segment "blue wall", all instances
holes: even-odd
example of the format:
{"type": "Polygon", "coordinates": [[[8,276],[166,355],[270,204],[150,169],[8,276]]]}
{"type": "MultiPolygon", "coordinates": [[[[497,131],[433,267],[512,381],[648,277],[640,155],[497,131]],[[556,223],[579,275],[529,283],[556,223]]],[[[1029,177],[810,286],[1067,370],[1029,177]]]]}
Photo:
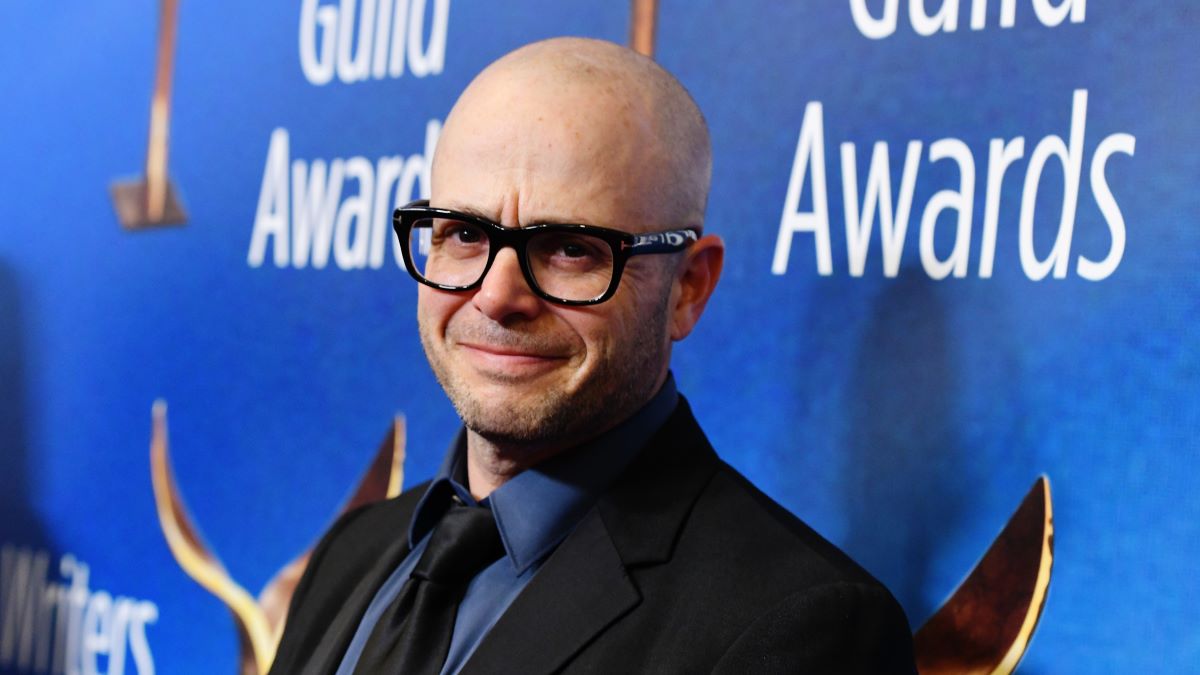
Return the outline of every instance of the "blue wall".
{"type": "MultiPolygon", "coordinates": [[[[1060,18],[1045,0],[1016,0],[1010,26],[1000,0],[959,2],[957,24],[912,22],[908,0],[898,2],[894,30],[885,19],[890,2],[661,1],[656,58],[690,88],[711,125],[716,157],[707,226],[729,245],[725,276],[697,333],[676,348],[675,375],[720,454],[778,500],[842,546],[891,587],[919,626],[972,567],[1038,473],[1049,475],[1054,496],[1056,564],[1045,612],[1023,672],[1185,672],[1200,661],[1195,560],[1200,551],[1199,443],[1200,148],[1200,13],[1191,2],[1068,1],[1060,18]],[[892,208],[859,237],[874,155],[884,146],[892,208]],[[897,201],[909,203],[906,231],[899,236],[897,201]],[[988,5],[979,29],[970,25],[973,5],[988,5]]],[[[631,17],[627,2],[453,1],[439,24],[436,0],[427,0],[417,48],[396,54],[402,75],[364,49],[364,80],[337,63],[339,37],[302,20],[303,3],[183,3],[179,14],[169,164],[189,215],[184,227],[125,232],[116,220],[107,187],[143,170],[157,26],[157,2],[21,4],[0,11],[0,450],[0,536],[8,561],[2,604],[14,598],[13,569],[44,554],[48,584],[81,584],[143,613],[144,639],[130,631],[124,669],[180,673],[235,672],[239,647],[227,610],[181,572],[162,539],[154,509],[147,449],[151,401],[168,400],[176,474],[196,521],[233,576],[253,592],[318,535],[357,479],[397,411],[408,416],[408,483],[431,475],[458,422],[423,359],[415,329],[415,285],[396,264],[388,237],[372,241],[375,216],[409,195],[373,195],[396,178],[415,196],[427,189],[420,170],[454,97],[486,63],[523,43],[563,33],[626,41],[631,17]],[[295,181],[272,179],[272,165],[312,177],[336,165],[348,171],[336,204],[347,220],[324,266],[280,242],[296,243],[295,181]]],[[[316,17],[339,14],[338,5],[322,2],[316,17]]]]}

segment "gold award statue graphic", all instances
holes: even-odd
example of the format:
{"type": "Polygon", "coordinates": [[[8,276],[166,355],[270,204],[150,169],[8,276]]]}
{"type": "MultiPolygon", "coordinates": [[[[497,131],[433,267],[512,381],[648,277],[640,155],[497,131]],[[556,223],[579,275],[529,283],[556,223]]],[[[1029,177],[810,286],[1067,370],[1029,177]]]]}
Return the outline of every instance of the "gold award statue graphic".
{"type": "MultiPolygon", "coordinates": [[[[1049,588],[1053,559],[1052,510],[1048,479],[1039,477],[986,552],[956,590],[914,636],[917,664],[922,675],[1011,673],[1025,653],[1041,615],[1049,588]]],[[[198,528],[189,516],[172,470],[169,453],[166,404],[160,400],[153,405],[150,448],[152,484],[158,518],[167,544],[182,570],[231,609],[240,639],[240,675],[265,675],[273,661],[291,597],[305,569],[311,550],[305,551],[279,570],[256,598],[234,581],[202,539],[198,528]]],[[[119,220],[128,230],[184,222],[187,216],[167,175],[167,134],[177,0],[162,0],[156,76],[145,179],[113,184],[112,193],[119,220]]],[[[405,439],[404,418],[396,417],[342,513],[362,505],[399,495],[402,483],[405,439]]],[[[643,55],[654,56],[658,0],[632,0],[631,46],[643,55]]]]}
{"type": "Polygon", "coordinates": [[[134,230],[157,226],[185,223],[187,218],[175,187],[168,178],[167,167],[171,87],[176,34],[178,0],[161,0],[155,83],[151,103],[150,124],[145,173],[143,179],[125,180],[111,184],[110,190],[118,220],[125,229],[134,230]]]}
{"type": "MultiPolygon", "coordinates": [[[[158,400],[152,408],[151,455],[151,473],[157,515],[169,548],[182,569],[198,583],[224,603],[232,612],[238,631],[241,648],[240,675],[264,675],[270,668],[281,636],[290,600],[308,562],[310,550],[302,553],[277,572],[256,598],[230,577],[215,554],[205,545],[198,529],[190,517],[173,473],[169,452],[166,403],[158,400]]],[[[352,495],[343,506],[339,515],[363,505],[398,495],[401,489],[405,442],[404,418],[397,417],[386,434],[376,454],[352,495]]]]}

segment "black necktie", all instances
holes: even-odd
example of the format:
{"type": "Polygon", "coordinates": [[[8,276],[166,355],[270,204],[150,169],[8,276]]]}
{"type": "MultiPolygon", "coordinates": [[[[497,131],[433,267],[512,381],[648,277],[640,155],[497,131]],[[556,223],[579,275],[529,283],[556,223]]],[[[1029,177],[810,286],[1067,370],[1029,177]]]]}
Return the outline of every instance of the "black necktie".
{"type": "Polygon", "coordinates": [[[429,543],[399,594],[380,617],[366,643],[354,671],[354,675],[437,675],[444,664],[449,648],[458,606],[471,579],[486,566],[500,557],[505,552],[490,508],[455,505],[443,517],[431,534],[429,543]]]}

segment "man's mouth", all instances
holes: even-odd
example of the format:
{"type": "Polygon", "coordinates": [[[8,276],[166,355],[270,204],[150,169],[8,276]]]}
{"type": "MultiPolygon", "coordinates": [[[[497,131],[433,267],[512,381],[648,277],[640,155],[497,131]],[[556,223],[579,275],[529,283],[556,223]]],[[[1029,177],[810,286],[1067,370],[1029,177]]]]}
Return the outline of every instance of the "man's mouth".
{"type": "Polygon", "coordinates": [[[505,345],[496,345],[485,343],[473,343],[461,342],[457,345],[462,348],[466,356],[478,369],[511,375],[524,374],[535,374],[539,371],[555,368],[566,360],[568,356],[505,345]]]}

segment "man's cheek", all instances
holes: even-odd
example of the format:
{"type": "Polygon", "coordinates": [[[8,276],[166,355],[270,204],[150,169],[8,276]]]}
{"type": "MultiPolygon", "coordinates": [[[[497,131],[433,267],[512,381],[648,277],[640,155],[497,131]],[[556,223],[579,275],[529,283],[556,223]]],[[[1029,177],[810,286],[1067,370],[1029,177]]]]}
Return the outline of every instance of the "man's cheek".
{"type": "Polygon", "coordinates": [[[463,303],[456,297],[446,297],[432,289],[421,289],[428,292],[418,296],[417,316],[420,329],[431,338],[445,339],[448,329],[456,311],[463,303]]]}

